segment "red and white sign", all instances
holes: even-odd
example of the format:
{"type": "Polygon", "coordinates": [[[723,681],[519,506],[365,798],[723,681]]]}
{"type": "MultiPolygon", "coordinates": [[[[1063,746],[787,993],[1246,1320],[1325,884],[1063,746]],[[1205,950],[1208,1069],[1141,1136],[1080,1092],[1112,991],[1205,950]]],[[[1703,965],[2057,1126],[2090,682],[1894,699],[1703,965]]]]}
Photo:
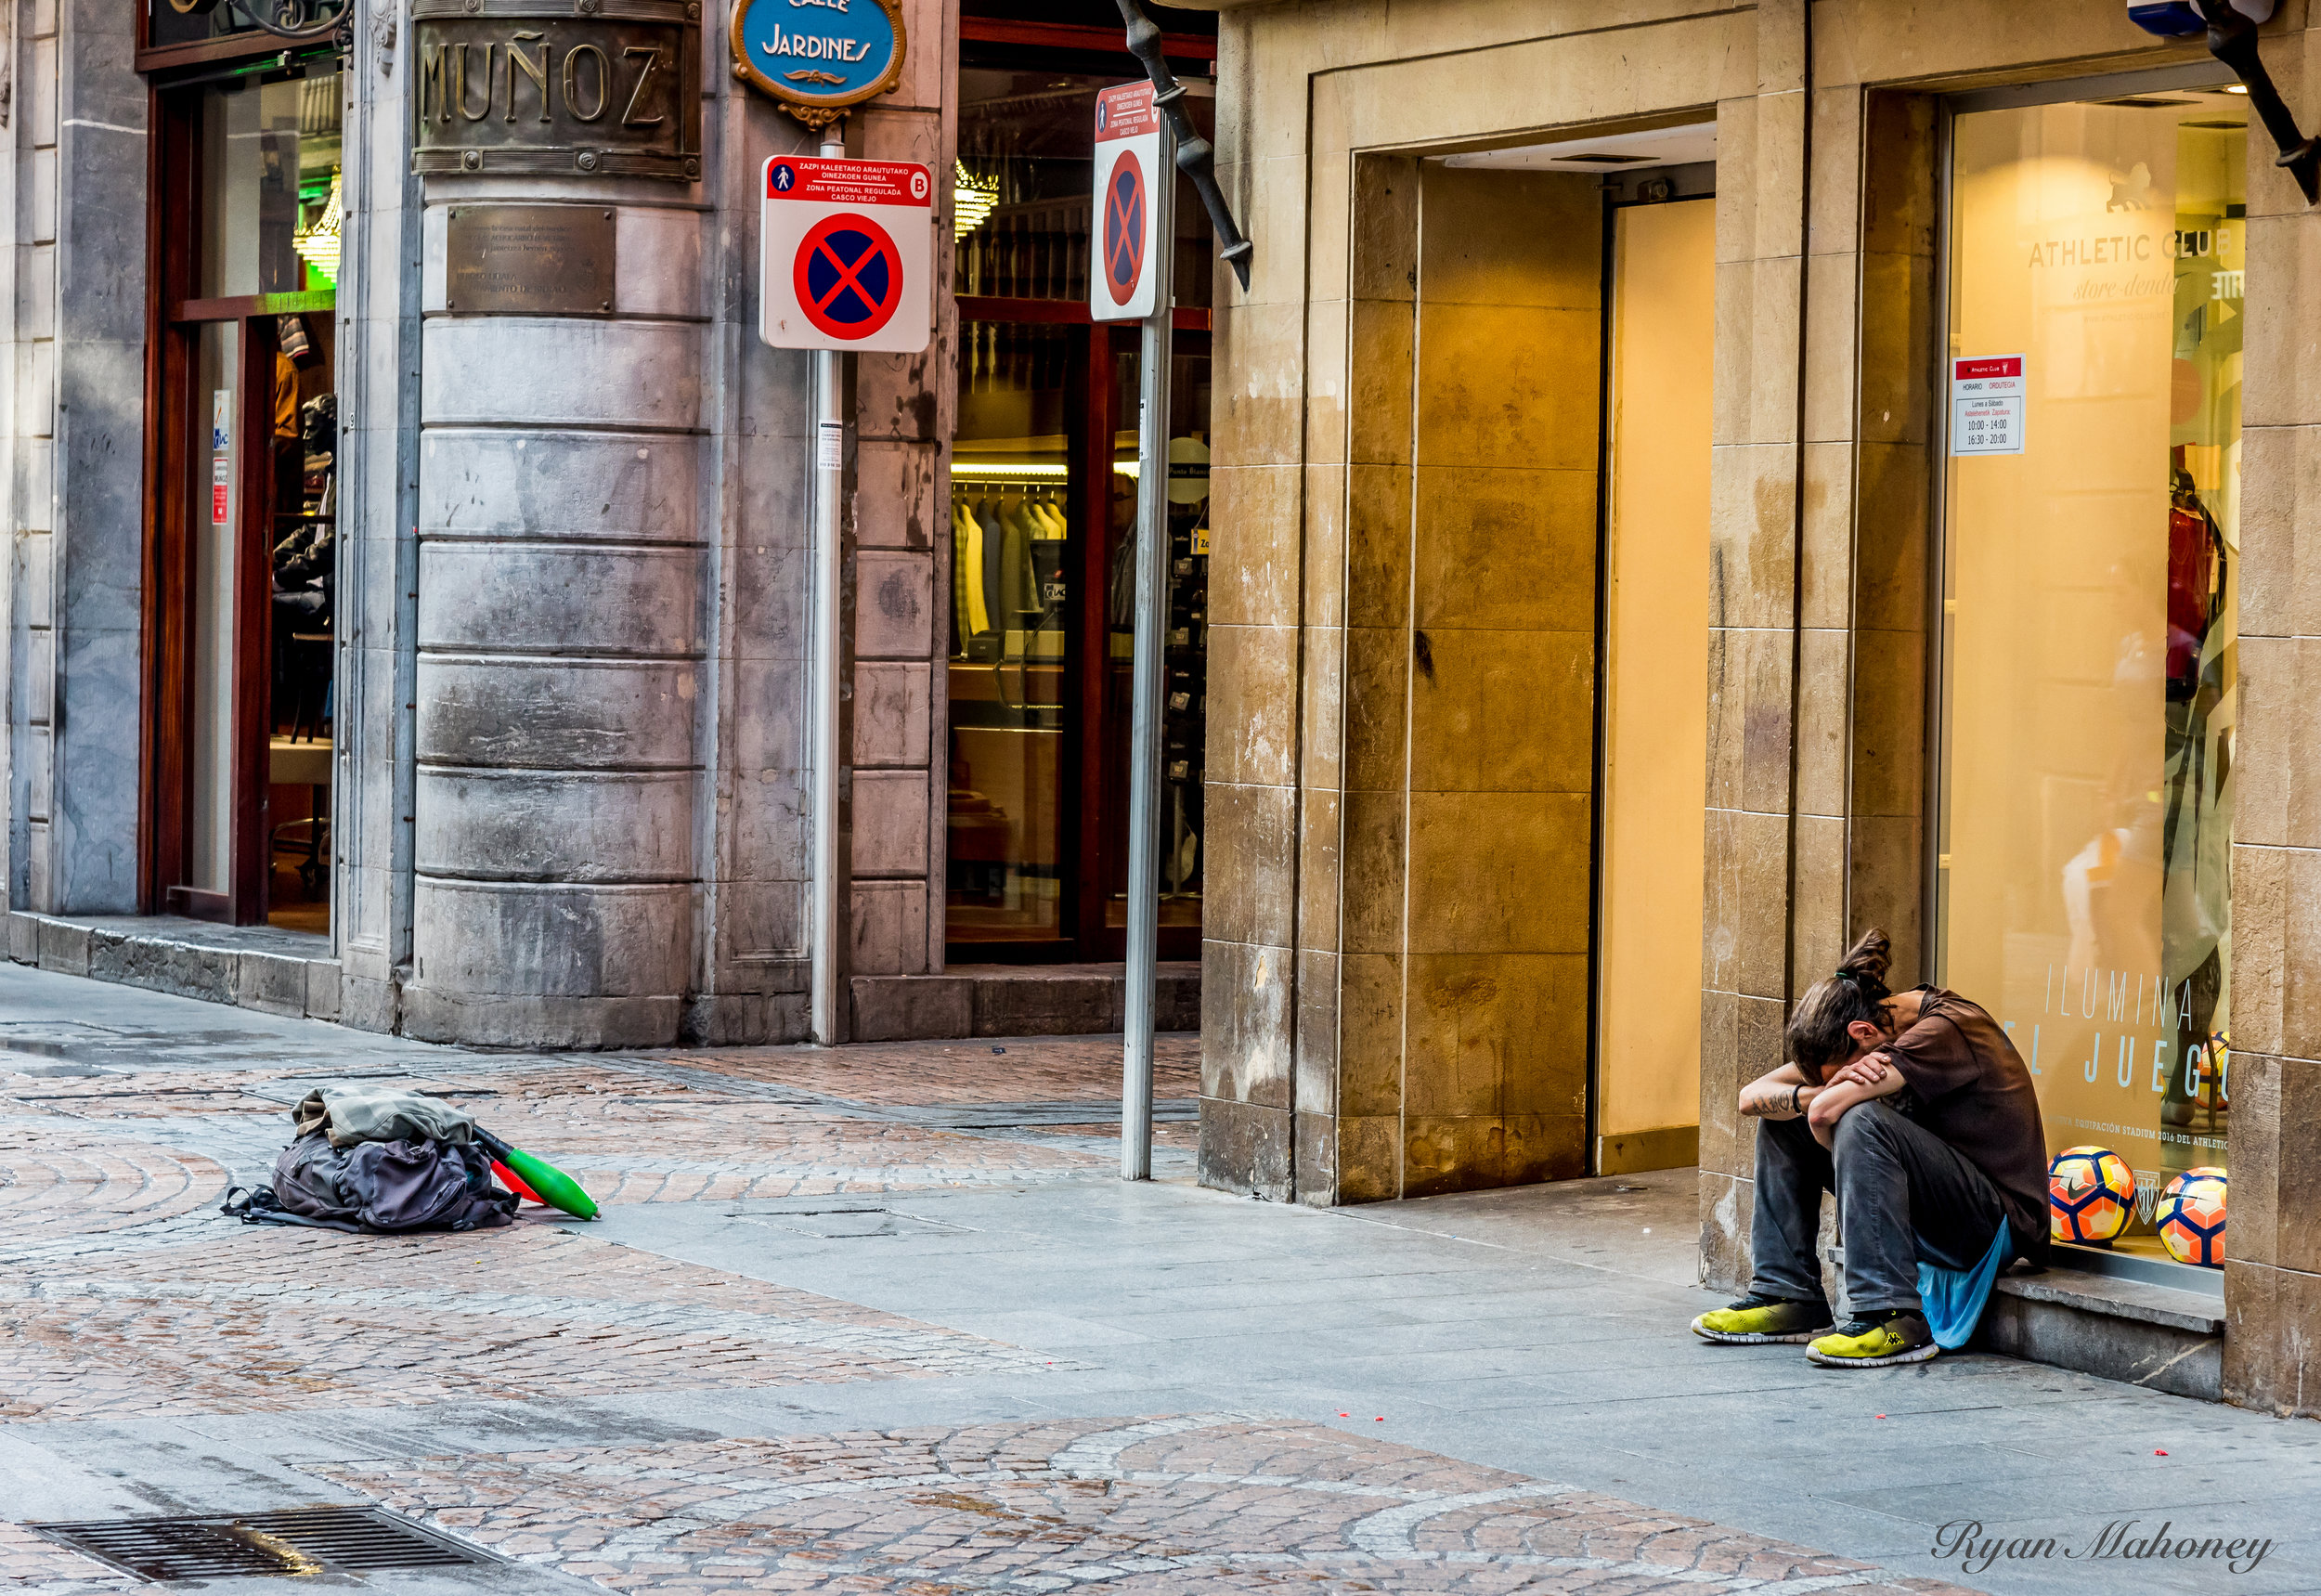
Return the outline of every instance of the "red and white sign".
{"type": "Polygon", "coordinates": [[[2025,357],[2019,355],[1953,359],[1951,396],[1951,454],[1957,456],[2025,453],[2025,409],[2027,394],[2025,357]]]}
{"type": "Polygon", "coordinates": [[[1158,262],[1156,197],[1159,184],[1172,178],[1162,168],[1161,122],[1148,81],[1100,90],[1095,110],[1095,253],[1090,271],[1090,314],[1097,321],[1142,319],[1153,312],[1157,292],[1158,262]]]}
{"type": "Polygon", "coordinates": [[[908,353],[925,349],[931,335],[933,184],[929,169],[920,164],[780,156],[766,162],[761,218],[761,340],[772,347],[908,353]]]}

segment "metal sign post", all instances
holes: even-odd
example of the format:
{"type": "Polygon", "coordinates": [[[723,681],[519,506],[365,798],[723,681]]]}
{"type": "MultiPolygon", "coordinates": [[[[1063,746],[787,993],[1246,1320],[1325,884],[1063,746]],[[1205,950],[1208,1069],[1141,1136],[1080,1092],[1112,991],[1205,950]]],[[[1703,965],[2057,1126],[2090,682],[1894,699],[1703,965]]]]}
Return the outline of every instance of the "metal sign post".
{"type": "Polygon", "coordinates": [[[1182,103],[1186,92],[1165,63],[1160,32],[1134,0],[1118,0],[1130,51],[1146,68],[1149,84],[1103,90],[1098,100],[1096,180],[1101,259],[1091,263],[1091,316],[1097,321],[1122,319],[1143,308],[1139,421],[1123,1057],[1122,1174],[1128,1181],[1150,1178],[1157,979],[1160,821],[1170,558],[1169,499],[1175,175],[1182,171],[1203,201],[1224,259],[1246,291],[1252,246],[1240,233],[1214,180],[1212,149],[1193,125],[1182,103]],[[1139,171],[1148,150],[1150,173],[1139,171]]]}
{"type": "Polygon", "coordinates": [[[813,822],[810,1026],[812,1040],[827,1046],[844,1040],[842,960],[844,930],[838,824],[841,764],[841,492],[847,428],[842,410],[844,353],[851,350],[915,353],[929,343],[934,184],[929,169],[916,163],[851,161],[827,122],[819,159],[775,156],[765,164],[761,213],[761,340],[772,347],[811,349],[811,611],[809,661],[813,822]]]}
{"type": "MultiPolygon", "coordinates": [[[[841,575],[840,522],[844,435],[841,353],[823,347],[812,353],[812,563],[810,637],[813,878],[810,1019],[810,1039],[819,1045],[835,1045],[844,1039],[840,1027],[838,852],[837,844],[841,575]]],[[[824,124],[819,153],[823,159],[845,159],[843,120],[824,124]]]]}
{"type": "Polygon", "coordinates": [[[908,38],[899,0],[735,0],[730,25],[732,71],[821,135],[818,162],[769,161],[761,224],[761,341],[774,347],[810,349],[812,577],[810,586],[810,704],[813,780],[810,1039],[826,1046],[844,1040],[840,951],[842,932],[837,826],[840,759],[841,500],[846,422],[842,409],[844,350],[914,352],[927,344],[933,185],[925,166],[851,162],[843,173],[829,168],[847,158],[842,128],[846,110],[894,87],[904,65],[908,38]],[[924,220],[892,213],[896,201],[926,212],[924,220]],[[810,224],[802,237],[793,237],[793,220],[810,224]]]}
{"type": "Polygon", "coordinates": [[[1142,323],[1135,591],[1122,1109],[1122,1174],[1127,1180],[1150,1178],[1156,1006],[1160,821],[1170,543],[1168,484],[1173,338],[1173,137],[1165,123],[1159,130],[1160,161],[1146,201],[1151,210],[1150,248],[1144,267],[1152,288],[1152,308],[1142,323]]]}

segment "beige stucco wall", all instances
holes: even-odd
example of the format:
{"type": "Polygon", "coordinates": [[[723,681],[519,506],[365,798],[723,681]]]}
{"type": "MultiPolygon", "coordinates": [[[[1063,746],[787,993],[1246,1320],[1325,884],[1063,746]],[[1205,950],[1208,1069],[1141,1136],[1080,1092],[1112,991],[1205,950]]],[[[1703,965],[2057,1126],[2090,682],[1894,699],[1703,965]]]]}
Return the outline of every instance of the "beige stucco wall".
{"type": "MultiPolygon", "coordinates": [[[[1203,1177],[1216,1186],[1327,1203],[1380,1194],[1359,1180],[1342,1041],[1374,1019],[1350,946],[1370,868],[1353,760],[1365,733],[1357,603],[1366,519],[1399,463],[1364,418],[1409,412],[1411,367],[1390,328],[1411,312],[1377,228],[1387,176],[1418,156],[1569,131],[1714,118],[1719,128],[1710,632],[1700,1134],[1705,1272],[1729,1282],[1745,1266],[1751,1146],[1731,1111],[1736,1084],[1776,1063],[1787,996],[1833,962],[1849,928],[1888,923],[1914,978],[1923,823],[1924,630],[1932,267],[1933,94],[2205,58],[2137,32],[2114,0],[2022,6],[1977,0],[1796,0],[1695,15],[1671,6],[1446,0],[1440,5],[1306,4],[1231,8],[1222,19],[1220,169],[1257,249],[1249,290],[1219,278],[1210,768],[1215,827],[1204,977],[1203,1177]]],[[[2235,1209],[2226,1386],[2238,1399],[2279,1408],[2321,1402],[2321,1366],[2305,1327],[2321,1325],[2321,1241],[2278,1216],[2321,1183],[2311,1130],[2321,1090],[2321,783],[2295,727],[2321,622],[2321,379],[2314,379],[2321,229],[2287,178],[2252,158],[2242,665],[2248,679],[2237,892],[2235,1209]]],[[[2266,58],[2308,126],[2321,114],[2321,43],[2292,2],[2267,32],[2266,58]]]]}

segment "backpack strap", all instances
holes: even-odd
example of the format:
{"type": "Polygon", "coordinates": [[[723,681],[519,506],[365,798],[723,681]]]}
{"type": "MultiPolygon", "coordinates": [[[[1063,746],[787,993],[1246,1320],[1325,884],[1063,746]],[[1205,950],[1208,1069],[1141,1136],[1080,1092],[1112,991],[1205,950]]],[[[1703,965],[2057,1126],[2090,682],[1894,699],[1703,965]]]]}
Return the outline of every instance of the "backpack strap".
{"type": "Polygon", "coordinates": [[[220,1205],[220,1213],[230,1218],[238,1218],[246,1224],[273,1224],[328,1229],[353,1234],[364,1234],[364,1228],[358,1225],[320,1219],[294,1213],[283,1208],[270,1187],[262,1186],[253,1188],[236,1186],[229,1188],[220,1205]]]}

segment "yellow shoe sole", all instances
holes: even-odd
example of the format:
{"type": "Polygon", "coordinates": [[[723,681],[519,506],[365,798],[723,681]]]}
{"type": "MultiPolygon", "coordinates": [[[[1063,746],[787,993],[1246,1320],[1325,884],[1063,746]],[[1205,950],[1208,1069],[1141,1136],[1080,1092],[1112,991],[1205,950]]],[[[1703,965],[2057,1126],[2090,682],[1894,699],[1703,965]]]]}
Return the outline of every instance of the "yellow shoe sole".
{"type": "Polygon", "coordinates": [[[1822,1367],[1858,1369],[1879,1368],[1928,1361],[1937,1356],[1940,1350],[1938,1344],[1930,1342],[1926,1344],[1904,1352],[1877,1357],[1855,1357],[1829,1355],[1810,1346],[1807,1355],[1809,1360],[1822,1367]]]}
{"type": "Polygon", "coordinates": [[[1693,1333],[1711,1343],[1720,1344],[1793,1344],[1809,1343],[1827,1333],[1833,1327],[1828,1325],[1795,1333],[1740,1333],[1716,1330],[1706,1328],[1704,1322],[1707,1315],[1702,1315],[1692,1321],[1691,1328],[1693,1333]]]}

